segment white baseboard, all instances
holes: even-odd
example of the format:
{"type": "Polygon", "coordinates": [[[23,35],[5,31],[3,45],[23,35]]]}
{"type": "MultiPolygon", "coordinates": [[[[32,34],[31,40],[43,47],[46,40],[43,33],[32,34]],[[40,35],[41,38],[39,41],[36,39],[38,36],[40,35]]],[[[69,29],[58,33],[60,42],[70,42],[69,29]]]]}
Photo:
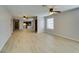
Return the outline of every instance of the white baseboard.
{"type": "Polygon", "coordinates": [[[0,52],[8,40],[7,38],[4,42],[3,41],[0,47],[0,52]]]}
{"type": "Polygon", "coordinates": [[[79,42],[79,39],[71,37],[61,34],[57,33],[53,33],[53,35],[59,36],[65,38],[72,40],[79,42]]]}
{"type": "Polygon", "coordinates": [[[0,52],[5,45],[11,36],[12,34],[9,36],[8,37],[8,38],[2,42],[2,43],[0,47],[0,52]]]}

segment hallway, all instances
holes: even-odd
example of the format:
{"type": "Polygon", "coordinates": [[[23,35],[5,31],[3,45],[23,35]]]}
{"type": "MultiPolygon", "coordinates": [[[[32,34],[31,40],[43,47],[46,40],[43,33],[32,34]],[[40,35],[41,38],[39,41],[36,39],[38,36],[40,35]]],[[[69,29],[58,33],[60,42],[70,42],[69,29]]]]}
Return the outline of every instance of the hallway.
{"type": "Polygon", "coordinates": [[[79,52],[79,48],[78,45],[79,47],[79,42],[77,42],[70,40],[60,37],[56,36],[52,36],[48,34],[44,33],[37,33],[39,34],[35,33],[34,33],[28,30],[24,30],[22,31],[15,31],[11,37],[8,41],[3,48],[1,52],[4,52],[2,53],[7,52],[5,53],[9,52],[8,53],[14,52],[18,53],[16,52],[20,53],[18,52],[23,53],[24,51],[24,53],[28,52],[29,53],[39,53],[37,52],[41,53],[48,52],[48,53],[55,52],[79,52]]]}

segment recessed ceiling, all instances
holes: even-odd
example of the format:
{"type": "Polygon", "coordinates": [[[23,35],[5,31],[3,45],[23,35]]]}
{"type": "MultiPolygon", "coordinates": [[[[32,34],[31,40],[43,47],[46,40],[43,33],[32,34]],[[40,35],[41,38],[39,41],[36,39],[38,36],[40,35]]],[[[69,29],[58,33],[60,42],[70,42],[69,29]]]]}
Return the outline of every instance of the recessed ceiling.
{"type": "MultiPolygon", "coordinates": [[[[36,16],[49,15],[49,11],[48,13],[49,8],[45,6],[44,8],[42,5],[7,5],[6,7],[10,12],[13,16],[25,16],[23,15],[28,16],[36,16]]],[[[72,9],[79,7],[79,5],[55,5],[54,8],[54,10],[62,11],[62,12],[72,9]]],[[[53,5],[52,4],[52,6],[53,6],[53,5]]]]}

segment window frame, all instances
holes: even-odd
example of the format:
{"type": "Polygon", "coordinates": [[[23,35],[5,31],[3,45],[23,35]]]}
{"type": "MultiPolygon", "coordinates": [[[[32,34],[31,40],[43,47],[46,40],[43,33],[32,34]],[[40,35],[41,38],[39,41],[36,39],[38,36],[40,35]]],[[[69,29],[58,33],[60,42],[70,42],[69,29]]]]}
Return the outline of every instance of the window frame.
{"type": "MultiPolygon", "coordinates": [[[[46,24],[46,28],[52,30],[54,29],[54,22],[54,18],[52,17],[48,18],[47,17],[46,24]],[[53,19],[53,22],[51,22],[53,25],[52,24],[53,27],[52,28],[48,27],[48,21],[49,19],[53,19]]],[[[50,26],[50,25],[49,24],[49,26],[50,26]]]]}

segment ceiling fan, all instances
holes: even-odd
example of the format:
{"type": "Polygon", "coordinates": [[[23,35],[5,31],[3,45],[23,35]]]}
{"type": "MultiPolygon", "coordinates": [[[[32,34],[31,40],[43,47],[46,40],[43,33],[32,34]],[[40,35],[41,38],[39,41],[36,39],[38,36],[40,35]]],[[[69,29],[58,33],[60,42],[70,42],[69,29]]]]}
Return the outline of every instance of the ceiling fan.
{"type": "Polygon", "coordinates": [[[49,10],[50,15],[53,14],[61,13],[61,11],[55,11],[54,8],[55,10],[55,5],[42,5],[43,7],[47,7],[49,10]]]}
{"type": "Polygon", "coordinates": [[[49,12],[54,12],[61,13],[61,11],[54,11],[54,8],[49,8],[49,12]]]}

